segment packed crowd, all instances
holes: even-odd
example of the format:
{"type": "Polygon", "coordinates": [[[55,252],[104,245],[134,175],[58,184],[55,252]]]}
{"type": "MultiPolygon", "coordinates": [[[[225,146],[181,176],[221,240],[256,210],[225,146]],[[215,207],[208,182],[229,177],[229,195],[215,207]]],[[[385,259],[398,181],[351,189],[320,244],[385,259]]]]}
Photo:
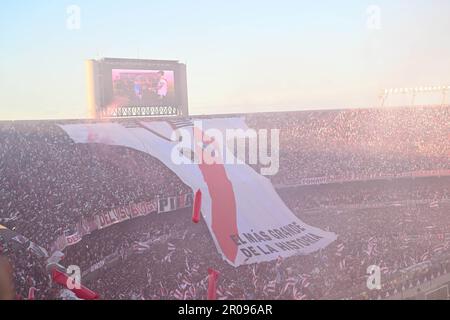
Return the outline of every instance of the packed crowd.
{"type": "Polygon", "coordinates": [[[52,285],[50,277],[45,267],[46,267],[45,259],[41,259],[37,257],[29,251],[22,248],[14,247],[4,241],[0,238],[0,255],[6,257],[10,267],[13,271],[13,280],[15,292],[15,299],[21,300],[28,298],[30,289],[36,290],[35,296],[45,299],[56,297],[57,289],[52,285]]]}
{"type": "MultiPolygon", "coordinates": [[[[205,297],[207,268],[214,267],[221,272],[218,294],[220,298],[250,299],[255,298],[319,299],[340,295],[348,297],[357,295],[356,288],[365,278],[367,264],[380,264],[387,275],[393,276],[403,268],[441,256],[450,249],[444,235],[450,234],[448,217],[449,179],[445,177],[350,183],[338,185],[281,188],[279,192],[287,204],[304,222],[336,233],[340,238],[324,250],[309,256],[300,256],[274,262],[234,268],[222,261],[204,224],[194,225],[189,223],[189,210],[135,219],[112,226],[84,237],[82,241],[64,250],[63,265],[77,264],[83,271],[114,252],[120,257],[113,267],[104,266],[95,277],[89,277],[86,284],[106,298],[119,299],[180,299],[205,297]],[[361,209],[348,209],[347,205],[362,205],[361,209]],[[414,200],[423,201],[413,205],[414,200]]],[[[0,223],[48,249],[58,237],[82,218],[134,203],[191,192],[169,169],[156,159],[131,149],[101,145],[77,145],[53,122],[0,122],[0,223]]],[[[247,115],[246,122],[253,128],[281,128],[280,172],[272,178],[277,185],[286,186],[298,183],[302,178],[311,177],[390,173],[424,170],[450,169],[448,135],[450,131],[450,107],[445,107],[306,112],[271,115],[265,114],[247,115]]],[[[3,254],[13,261],[18,296],[25,297],[30,287],[37,287],[40,298],[56,298],[56,292],[45,270],[45,261],[37,261],[27,252],[13,251],[3,241],[0,245],[3,254]]]]}
{"type": "Polygon", "coordinates": [[[134,203],[151,200],[159,196],[170,196],[190,191],[185,185],[159,161],[133,150],[99,145],[75,145],[60,128],[52,124],[40,123],[25,123],[23,124],[9,124],[0,126],[0,206],[1,210],[0,221],[5,221],[8,227],[17,229],[23,235],[48,248],[65,229],[79,221],[81,217],[134,203]]]}
{"type": "Polygon", "coordinates": [[[356,204],[362,206],[378,205],[383,206],[407,200],[410,202],[424,200],[433,202],[449,198],[450,192],[450,185],[448,183],[443,183],[444,179],[430,178],[423,178],[421,179],[400,179],[389,181],[388,183],[384,180],[365,182],[356,182],[341,184],[332,184],[313,186],[289,187],[280,189],[280,193],[284,195],[288,199],[295,199],[295,206],[300,210],[304,210],[320,208],[327,208],[351,206],[356,204]]]}
{"type": "Polygon", "coordinates": [[[387,174],[425,170],[450,169],[448,159],[450,148],[448,141],[450,129],[450,107],[441,107],[365,109],[361,110],[327,111],[275,114],[257,114],[245,117],[250,128],[280,129],[280,172],[273,179],[276,184],[296,184],[303,177],[328,177],[387,174]]]}
{"type": "MultiPolygon", "coordinates": [[[[215,248],[205,224],[195,225],[190,222],[190,211],[186,210],[144,218],[139,221],[129,221],[123,227],[100,231],[95,238],[68,248],[64,262],[69,264],[81,261],[85,269],[96,263],[103,254],[107,255],[125,248],[131,249],[131,256],[121,255],[120,261],[110,267],[106,267],[95,277],[87,283],[110,299],[205,299],[207,268],[216,268],[220,273],[218,293],[220,299],[323,299],[336,297],[343,298],[375,298],[388,292],[400,291],[425,276],[424,271],[414,272],[400,282],[397,278],[402,271],[423,262],[438,261],[438,268],[446,264],[440,259],[450,254],[450,221],[448,215],[449,204],[442,203],[446,198],[440,198],[436,207],[430,202],[414,205],[390,206],[383,200],[378,208],[347,210],[330,210],[319,208],[313,212],[303,210],[299,200],[289,192],[281,194],[285,201],[304,222],[339,234],[338,241],[320,252],[309,256],[297,256],[277,261],[233,268],[223,261],[215,248]],[[368,292],[363,290],[367,277],[368,265],[379,265],[385,277],[396,280],[384,282],[383,291],[368,292]],[[151,243],[148,249],[144,243],[151,243]]],[[[395,200],[410,200],[408,192],[399,184],[395,200]]],[[[319,196],[316,187],[301,191],[309,197],[319,196]]],[[[448,184],[450,179],[435,181],[436,185],[448,184]]],[[[433,189],[425,198],[433,199],[437,191],[433,189]]],[[[344,191],[342,199],[344,205],[349,203],[344,191]]],[[[378,190],[369,184],[364,191],[378,190]]],[[[410,183],[404,182],[402,186],[408,190],[410,183]]],[[[353,190],[364,188],[358,184],[353,190]]],[[[339,186],[335,186],[335,193],[339,193],[339,186]]],[[[339,200],[335,199],[334,205],[339,205],[339,200]]]]}

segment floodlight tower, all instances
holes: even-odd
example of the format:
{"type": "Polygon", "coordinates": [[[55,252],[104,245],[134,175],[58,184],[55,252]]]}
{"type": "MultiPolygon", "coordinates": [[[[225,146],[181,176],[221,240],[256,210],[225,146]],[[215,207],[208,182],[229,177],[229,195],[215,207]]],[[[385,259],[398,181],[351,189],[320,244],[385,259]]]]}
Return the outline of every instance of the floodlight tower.
{"type": "Polygon", "coordinates": [[[382,108],[385,104],[387,99],[391,96],[401,94],[405,94],[410,95],[411,99],[411,106],[414,106],[416,97],[418,94],[435,93],[442,93],[442,100],[441,104],[445,106],[448,93],[450,90],[450,85],[445,86],[425,86],[406,88],[392,88],[386,89],[380,94],[379,99],[380,103],[379,104],[382,108]]]}

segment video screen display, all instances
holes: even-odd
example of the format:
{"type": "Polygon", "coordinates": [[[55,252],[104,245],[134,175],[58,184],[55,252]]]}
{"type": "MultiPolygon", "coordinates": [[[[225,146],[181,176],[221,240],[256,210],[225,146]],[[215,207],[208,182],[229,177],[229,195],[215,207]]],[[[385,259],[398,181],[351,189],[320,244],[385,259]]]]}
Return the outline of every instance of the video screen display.
{"type": "Polygon", "coordinates": [[[175,92],[175,78],[174,71],[170,70],[145,70],[123,69],[112,69],[112,96],[109,107],[122,107],[135,106],[139,107],[156,106],[164,106],[174,104],[176,99],[175,92]]]}

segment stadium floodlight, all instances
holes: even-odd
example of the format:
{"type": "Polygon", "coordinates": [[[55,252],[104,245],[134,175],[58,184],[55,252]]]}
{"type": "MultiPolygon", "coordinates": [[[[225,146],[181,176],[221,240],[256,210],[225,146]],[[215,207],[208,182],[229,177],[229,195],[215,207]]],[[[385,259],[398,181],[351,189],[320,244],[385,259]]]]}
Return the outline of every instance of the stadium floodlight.
{"type": "Polygon", "coordinates": [[[448,94],[450,90],[450,85],[440,86],[422,86],[414,87],[406,88],[408,87],[400,88],[388,88],[384,89],[384,95],[381,95],[380,100],[380,106],[384,106],[386,101],[391,94],[406,94],[411,95],[412,100],[411,103],[413,106],[417,93],[442,93],[442,104],[444,105],[448,94]]]}
{"type": "Polygon", "coordinates": [[[384,93],[386,94],[393,93],[402,93],[423,92],[435,92],[446,91],[450,90],[450,86],[419,86],[421,87],[399,88],[394,88],[384,89],[384,93]]]}

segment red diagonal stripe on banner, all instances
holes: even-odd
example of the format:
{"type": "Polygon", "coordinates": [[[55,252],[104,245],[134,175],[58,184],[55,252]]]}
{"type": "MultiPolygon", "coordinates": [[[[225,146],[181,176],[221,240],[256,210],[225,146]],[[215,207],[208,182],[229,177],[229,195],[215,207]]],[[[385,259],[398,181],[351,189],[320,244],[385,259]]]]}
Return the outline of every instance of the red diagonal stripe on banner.
{"type": "MultiPolygon", "coordinates": [[[[211,200],[212,230],[216,237],[222,251],[229,261],[234,263],[237,255],[237,246],[230,236],[238,234],[236,206],[236,200],[232,184],[227,175],[223,164],[207,164],[204,160],[199,164],[199,168],[207,185],[211,200]]],[[[202,132],[197,128],[195,128],[195,137],[202,136],[202,132]]],[[[197,153],[204,151],[196,144],[197,153]]]]}

